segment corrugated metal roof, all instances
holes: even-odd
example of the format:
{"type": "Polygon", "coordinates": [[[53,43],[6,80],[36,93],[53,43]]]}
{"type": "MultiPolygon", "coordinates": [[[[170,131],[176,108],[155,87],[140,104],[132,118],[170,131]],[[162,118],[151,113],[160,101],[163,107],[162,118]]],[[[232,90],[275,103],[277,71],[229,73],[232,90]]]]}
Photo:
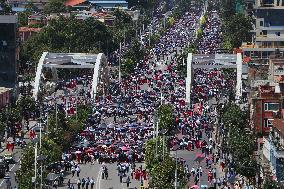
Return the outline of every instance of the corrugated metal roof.
{"type": "Polygon", "coordinates": [[[123,0],[124,1],[118,1],[120,0],[116,1],[104,1],[100,0],[100,1],[93,0],[88,2],[94,3],[97,4],[95,3],[100,4],[128,4],[128,2],[127,2],[123,0]]]}

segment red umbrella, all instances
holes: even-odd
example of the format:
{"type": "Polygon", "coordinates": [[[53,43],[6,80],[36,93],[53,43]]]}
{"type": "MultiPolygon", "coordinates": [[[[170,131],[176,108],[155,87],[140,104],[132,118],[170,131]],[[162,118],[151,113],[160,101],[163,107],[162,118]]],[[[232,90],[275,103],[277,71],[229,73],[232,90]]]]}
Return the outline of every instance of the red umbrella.
{"type": "Polygon", "coordinates": [[[93,153],[93,150],[92,149],[88,149],[84,152],[89,153],[93,153]]]}
{"type": "Polygon", "coordinates": [[[193,186],[189,188],[191,189],[199,189],[199,186],[197,185],[193,185],[193,186]]]}
{"type": "Polygon", "coordinates": [[[123,150],[121,151],[130,151],[128,150],[130,149],[125,146],[124,145],[121,149],[123,150]]]}

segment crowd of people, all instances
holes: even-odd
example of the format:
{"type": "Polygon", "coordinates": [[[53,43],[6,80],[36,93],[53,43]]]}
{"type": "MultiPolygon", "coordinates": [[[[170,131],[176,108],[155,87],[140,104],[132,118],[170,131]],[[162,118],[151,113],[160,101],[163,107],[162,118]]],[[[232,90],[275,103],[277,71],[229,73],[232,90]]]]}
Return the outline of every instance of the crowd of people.
{"type": "MultiPolygon", "coordinates": [[[[108,179],[108,169],[107,164],[117,164],[117,174],[121,183],[125,180],[128,188],[132,179],[139,181],[143,186],[143,181],[148,180],[149,176],[145,168],[137,166],[137,163],[143,163],[145,156],[145,143],[155,135],[154,116],[155,110],[162,104],[169,104],[173,106],[175,119],[174,125],[180,133],[169,138],[169,143],[171,150],[177,143],[180,150],[192,151],[200,156],[204,166],[190,162],[182,161],[189,185],[196,185],[202,181],[201,177],[207,174],[207,184],[227,188],[227,180],[236,175],[233,168],[221,174],[227,162],[214,140],[214,125],[216,121],[216,107],[212,106],[212,98],[217,100],[226,95],[228,90],[233,90],[234,80],[225,80],[225,75],[222,71],[215,69],[198,69],[194,71],[194,78],[190,105],[185,104],[185,78],[177,72],[178,61],[178,55],[182,53],[183,49],[196,40],[196,33],[200,23],[200,18],[207,12],[201,7],[192,7],[188,12],[175,22],[146,54],[143,60],[137,63],[134,73],[128,77],[123,77],[121,83],[117,82],[117,77],[111,69],[110,74],[110,84],[108,94],[97,97],[93,103],[94,113],[90,115],[84,126],[84,130],[75,137],[73,147],[63,155],[63,160],[71,162],[71,169],[72,177],[77,177],[77,188],[93,188],[96,181],[91,176],[86,178],[80,177],[80,163],[101,164],[103,179],[108,179]]],[[[210,54],[216,52],[222,40],[220,32],[220,21],[216,11],[210,10],[207,15],[206,26],[201,37],[197,42],[197,52],[201,54],[210,54]]],[[[74,103],[80,100],[84,101],[84,96],[90,96],[90,81],[84,82],[84,78],[77,78],[59,87],[59,89],[70,88],[70,95],[74,84],[83,86],[75,100],[71,97],[62,97],[59,108],[63,109],[67,108],[72,115],[70,109],[74,110],[74,103]]],[[[162,26],[159,18],[154,17],[150,27],[153,33],[162,26]]],[[[141,34],[141,44],[146,46],[149,32],[141,34]]],[[[114,65],[120,55],[115,55],[109,60],[114,61],[109,65],[114,65]]],[[[74,188],[74,184],[69,179],[68,188],[74,188]]],[[[126,49],[122,49],[123,54],[126,49]]],[[[149,27],[145,30],[150,31],[149,27]]]]}

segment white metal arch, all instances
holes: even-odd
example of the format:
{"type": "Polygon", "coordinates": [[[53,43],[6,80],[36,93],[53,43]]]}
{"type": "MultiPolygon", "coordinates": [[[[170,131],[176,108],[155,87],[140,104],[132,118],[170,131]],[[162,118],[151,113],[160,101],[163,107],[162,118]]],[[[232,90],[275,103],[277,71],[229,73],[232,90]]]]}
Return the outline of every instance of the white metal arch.
{"type": "MultiPolygon", "coordinates": [[[[72,68],[81,69],[85,68],[94,69],[92,81],[91,97],[95,99],[99,85],[108,85],[109,79],[108,74],[107,61],[105,55],[102,53],[97,54],[75,53],[54,53],[44,52],[41,57],[37,66],[36,75],[34,85],[33,93],[33,97],[37,100],[40,87],[40,83],[41,81],[43,68],[50,68],[52,71],[53,78],[57,78],[57,68],[72,68]],[[71,62],[73,64],[67,64],[71,62]]],[[[102,92],[104,93],[107,91],[105,90],[102,92]]]]}
{"type": "Polygon", "coordinates": [[[189,105],[191,101],[191,93],[192,77],[192,73],[194,69],[199,68],[206,69],[219,68],[236,68],[237,70],[237,76],[236,93],[236,97],[238,101],[241,98],[242,94],[242,66],[243,68],[242,61],[242,57],[241,53],[235,54],[207,54],[209,55],[201,54],[197,54],[193,55],[192,53],[189,53],[187,59],[187,67],[186,88],[186,103],[189,105]],[[207,63],[211,63],[212,62],[218,63],[215,65],[209,64],[207,63]],[[195,64],[192,63],[195,62],[195,64]]]}

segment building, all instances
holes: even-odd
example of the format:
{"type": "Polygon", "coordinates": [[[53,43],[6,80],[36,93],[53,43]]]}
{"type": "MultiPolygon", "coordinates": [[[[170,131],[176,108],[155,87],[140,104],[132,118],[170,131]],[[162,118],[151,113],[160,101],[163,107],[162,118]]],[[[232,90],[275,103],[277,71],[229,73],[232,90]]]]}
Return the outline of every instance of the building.
{"type": "Polygon", "coordinates": [[[107,9],[120,8],[126,10],[128,9],[128,2],[124,0],[68,0],[65,2],[65,6],[70,6],[74,9],[79,10],[86,10],[86,8],[93,8],[94,10],[101,9],[107,9]]]}
{"type": "Polygon", "coordinates": [[[47,17],[45,15],[41,14],[32,14],[34,15],[30,15],[28,18],[28,24],[29,26],[36,25],[42,27],[46,25],[47,25],[47,17]]]}
{"type": "MultiPolygon", "coordinates": [[[[284,57],[281,54],[270,56],[269,63],[269,67],[266,72],[267,78],[261,78],[257,77],[255,73],[250,73],[250,78],[252,79],[251,84],[250,102],[251,108],[251,118],[253,122],[252,126],[257,132],[265,134],[265,133],[269,132],[272,125],[272,121],[278,118],[282,118],[282,114],[281,114],[284,109],[284,57]]],[[[261,68],[262,71],[265,68],[261,68]]]]}
{"type": "Polygon", "coordinates": [[[69,0],[65,1],[65,6],[70,7],[71,7],[76,10],[86,10],[90,8],[91,7],[91,3],[89,1],[85,0],[69,0]]]}
{"type": "Polygon", "coordinates": [[[269,165],[271,173],[271,177],[278,181],[284,181],[284,130],[284,119],[276,119],[272,121],[272,124],[271,131],[268,137],[264,137],[263,142],[263,155],[265,159],[269,162],[269,165]]]}
{"type": "Polygon", "coordinates": [[[0,86],[3,87],[9,87],[14,88],[16,84],[17,80],[18,66],[18,61],[19,57],[18,52],[17,28],[17,16],[15,15],[0,15],[0,86]]]}
{"type": "MultiPolygon", "coordinates": [[[[284,52],[284,19],[279,19],[284,17],[284,1],[280,0],[255,0],[253,7],[253,12],[255,19],[255,21],[252,32],[253,36],[251,42],[242,44],[241,48],[245,56],[251,57],[252,60],[263,59],[268,60],[270,55],[277,49],[284,52]]],[[[250,8],[252,3],[248,3],[250,8]]]]}
{"type": "Polygon", "coordinates": [[[30,1],[24,0],[7,0],[6,2],[11,6],[13,11],[18,12],[26,11],[25,10],[25,8],[28,3],[32,3],[35,6],[40,10],[43,10],[45,4],[47,4],[49,0],[28,0],[30,1]]]}
{"type": "Polygon", "coordinates": [[[90,3],[94,6],[95,6],[96,9],[107,9],[120,8],[126,10],[128,9],[128,2],[124,0],[89,0],[90,3]]]}
{"type": "Polygon", "coordinates": [[[41,28],[34,28],[24,27],[20,27],[19,30],[19,37],[21,42],[25,42],[28,38],[37,33],[41,31],[41,28]]]}
{"type": "Polygon", "coordinates": [[[272,121],[276,118],[280,118],[280,112],[282,111],[283,103],[284,92],[280,90],[278,90],[279,88],[280,87],[276,84],[275,86],[269,84],[263,85],[262,85],[258,87],[258,89],[255,94],[251,97],[252,112],[253,124],[254,129],[258,132],[264,134],[269,132],[272,125],[272,121]]]}
{"type": "Polygon", "coordinates": [[[0,87],[0,110],[7,106],[11,101],[12,97],[12,89],[10,88],[0,87]]]}

